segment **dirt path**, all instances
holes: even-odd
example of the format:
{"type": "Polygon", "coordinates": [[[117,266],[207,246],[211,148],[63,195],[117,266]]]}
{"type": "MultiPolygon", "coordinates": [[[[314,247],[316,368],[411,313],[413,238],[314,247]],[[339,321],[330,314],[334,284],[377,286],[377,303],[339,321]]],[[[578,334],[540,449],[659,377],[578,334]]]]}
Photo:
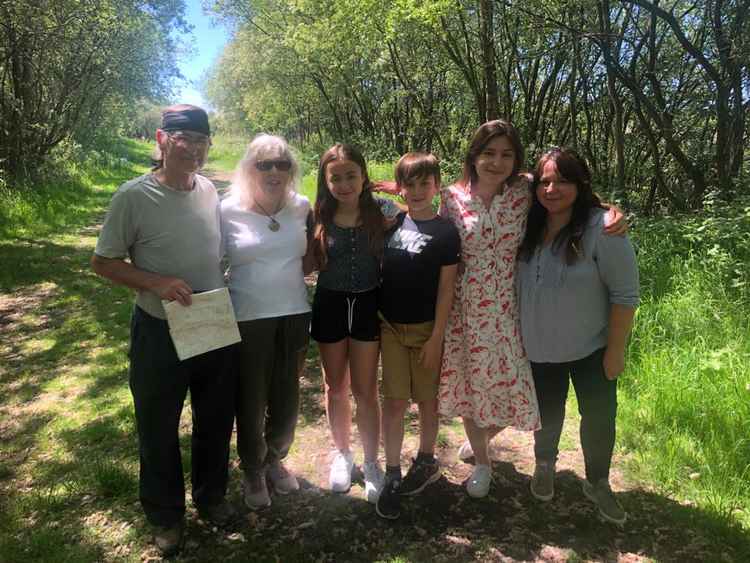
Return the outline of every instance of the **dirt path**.
{"type": "MultiPolygon", "coordinates": [[[[402,518],[394,522],[382,521],[364,500],[362,483],[356,483],[348,494],[334,496],[326,488],[332,446],[326,423],[317,350],[312,346],[302,382],[302,403],[297,436],[287,464],[299,476],[302,489],[289,497],[274,496],[271,508],[255,513],[243,509],[242,518],[229,530],[214,530],[200,521],[192,507],[188,511],[188,542],[179,560],[186,561],[589,561],[745,561],[750,540],[733,547],[716,545],[707,515],[694,506],[680,504],[642,484],[629,482],[620,471],[628,461],[616,454],[611,482],[631,518],[623,528],[604,523],[580,490],[584,464],[578,446],[576,409],[570,408],[561,445],[555,498],[547,504],[536,501],[527,490],[533,467],[532,435],[508,429],[493,444],[494,484],[487,499],[469,499],[462,485],[473,467],[455,458],[464,436],[459,419],[442,421],[437,450],[444,476],[421,495],[404,501],[402,518]]],[[[38,534],[58,534],[86,547],[75,560],[158,560],[136,499],[137,464],[132,416],[124,370],[128,304],[125,292],[95,297],[107,288],[87,270],[93,240],[91,228],[82,231],[77,245],[64,253],[51,241],[40,241],[46,252],[23,250],[29,261],[61,260],[65,269],[50,281],[30,280],[0,298],[0,381],[2,385],[0,435],[5,453],[0,453],[0,514],[0,532],[9,501],[22,524],[12,534],[25,553],[32,553],[38,534]],[[65,500],[46,513],[22,498],[87,473],[88,459],[98,451],[116,466],[129,485],[113,493],[96,492],[86,480],[65,492],[65,500]],[[60,338],[72,314],[96,320],[88,342],[63,357],[49,355],[60,338]],[[69,416],[107,394],[121,398],[97,402],[95,415],[86,415],[76,431],[43,430],[61,416],[69,416]],[[60,477],[42,471],[51,460],[50,444],[66,439],[72,444],[60,477]],[[92,379],[89,372],[107,354],[112,355],[113,374],[92,379]],[[104,437],[85,443],[92,428],[104,437]]],[[[416,410],[408,412],[403,464],[405,470],[419,443],[416,410]]],[[[230,499],[242,508],[238,462],[233,445],[230,499]]],[[[208,176],[225,188],[229,182],[229,174],[209,171],[208,176]]],[[[189,409],[185,409],[182,426],[186,435],[190,431],[189,409]]],[[[354,439],[355,460],[362,462],[361,445],[354,439]]]]}

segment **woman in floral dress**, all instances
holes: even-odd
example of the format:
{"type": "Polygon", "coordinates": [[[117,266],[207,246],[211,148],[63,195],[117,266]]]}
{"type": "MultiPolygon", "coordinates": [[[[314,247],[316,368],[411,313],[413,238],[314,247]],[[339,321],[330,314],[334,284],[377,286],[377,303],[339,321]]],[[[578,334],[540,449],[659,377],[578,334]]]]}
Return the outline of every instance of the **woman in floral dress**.
{"type": "Polygon", "coordinates": [[[489,438],[507,425],[530,431],[540,429],[540,420],[531,371],[522,346],[514,284],[517,251],[522,237],[531,200],[528,176],[519,174],[524,152],[517,131],[507,122],[495,120],[484,124],[474,133],[464,164],[463,179],[441,191],[442,203],[441,215],[453,221],[461,235],[462,267],[456,285],[455,300],[446,332],[440,385],[439,412],[447,416],[462,416],[466,432],[476,460],[475,468],[467,484],[467,492],[474,497],[484,497],[489,490],[491,471],[488,450],[489,438]]]}

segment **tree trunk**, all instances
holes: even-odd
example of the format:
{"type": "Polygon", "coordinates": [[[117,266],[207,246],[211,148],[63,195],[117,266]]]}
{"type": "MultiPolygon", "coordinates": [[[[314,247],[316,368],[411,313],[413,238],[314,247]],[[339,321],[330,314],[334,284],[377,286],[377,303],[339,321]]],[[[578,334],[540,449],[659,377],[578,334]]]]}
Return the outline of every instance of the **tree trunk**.
{"type": "Polygon", "coordinates": [[[485,121],[499,119],[498,87],[495,68],[494,11],[494,0],[480,0],[481,28],[481,44],[483,68],[484,72],[485,96],[485,104],[486,110],[485,121]]]}

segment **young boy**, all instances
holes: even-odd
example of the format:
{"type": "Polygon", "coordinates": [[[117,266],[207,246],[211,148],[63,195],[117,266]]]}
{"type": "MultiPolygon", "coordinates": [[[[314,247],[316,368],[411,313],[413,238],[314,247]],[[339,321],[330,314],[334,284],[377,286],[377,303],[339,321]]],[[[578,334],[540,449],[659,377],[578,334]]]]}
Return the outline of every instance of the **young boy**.
{"type": "Polygon", "coordinates": [[[440,187],[440,169],[436,156],[423,153],[407,153],[398,161],[395,171],[397,187],[409,210],[398,216],[394,227],[387,233],[379,298],[384,397],[383,426],[386,460],[386,473],[384,485],[376,505],[376,513],[383,518],[396,519],[400,514],[400,496],[418,494],[429,484],[439,479],[441,473],[434,452],[438,428],[437,399],[443,337],[451,306],[460,253],[460,239],[455,225],[435,214],[432,203],[440,187]],[[404,433],[404,415],[411,399],[419,405],[420,439],[419,453],[402,481],[400,456],[404,433]]]}

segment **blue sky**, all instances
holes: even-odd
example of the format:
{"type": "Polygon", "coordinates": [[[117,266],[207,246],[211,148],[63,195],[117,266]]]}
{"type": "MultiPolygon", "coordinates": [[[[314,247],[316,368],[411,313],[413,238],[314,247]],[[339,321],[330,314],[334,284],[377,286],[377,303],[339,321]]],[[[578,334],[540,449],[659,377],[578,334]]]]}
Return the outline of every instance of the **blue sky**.
{"type": "Polygon", "coordinates": [[[181,103],[190,103],[204,107],[208,105],[199,92],[197,85],[205,72],[221,52],[229,37],[228,31],[224,27],[212,25],[210,16],[204,15],[201,6],[201,0],[186,0],[186,19],[194,28],[192,34],[183,36],[183,42],[192,49],[190,53],[182,57],[179,66],[180,70],[188,82],[178,85],[174,101],[181,103]]]}

